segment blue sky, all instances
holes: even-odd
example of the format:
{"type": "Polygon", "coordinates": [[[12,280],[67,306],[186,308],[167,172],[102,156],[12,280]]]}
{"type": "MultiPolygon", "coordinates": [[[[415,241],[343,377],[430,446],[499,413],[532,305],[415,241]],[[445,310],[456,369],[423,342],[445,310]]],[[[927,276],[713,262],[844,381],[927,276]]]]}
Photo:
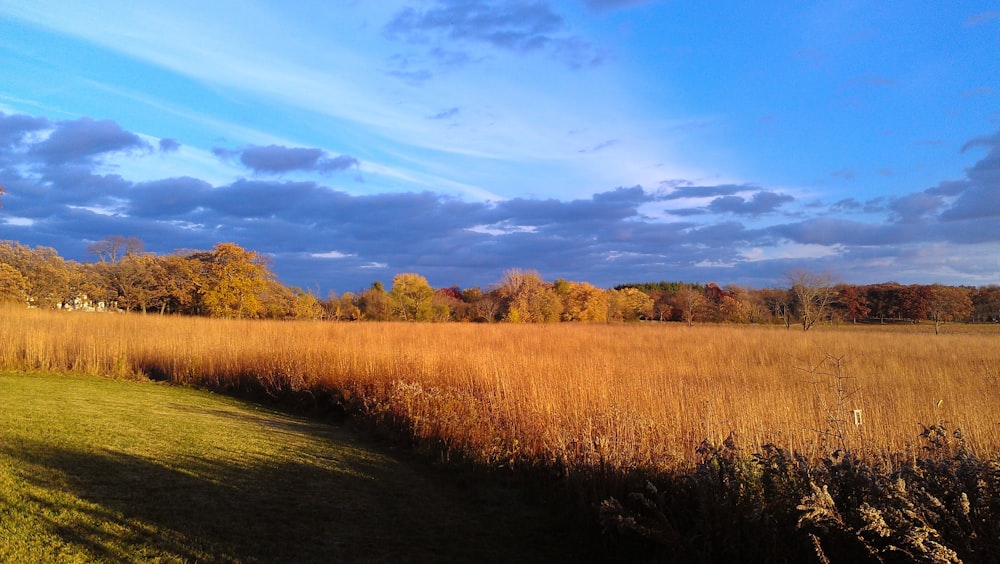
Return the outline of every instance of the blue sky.
{"type": "Polygon", "coordinates": [[[538,269],[546,279],[565,278],[607,286],[630,281],[683,280],[762,287],[783,285],[790,269],[828,270],[845,282],[1000,284],[1000,5],[987,2],[690,2],[625,0],[527,1],[435,0],[311,2],[29,2],[0,0],[0,183],[7,188],[0,214],[0,238],[54,247],[65,257],[88,261],[87,245],[112,235],[137,236],[155,253],[208,248],[227,240],[269,255],[282,282],[319,291],[355,291],[401,272],[421,272],[434,286],[490,285],[508,268],[538,269]]]}

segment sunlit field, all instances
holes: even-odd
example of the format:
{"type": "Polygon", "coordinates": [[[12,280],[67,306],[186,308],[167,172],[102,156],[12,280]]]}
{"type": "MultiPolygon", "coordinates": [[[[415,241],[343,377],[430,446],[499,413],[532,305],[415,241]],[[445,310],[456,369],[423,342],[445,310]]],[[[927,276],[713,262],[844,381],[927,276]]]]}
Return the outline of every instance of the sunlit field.
{"type": "Polygon", "coordinates": [[[347,429],[262,408],[254,403],[179,387],[89,377],[0,371],[0,563],[19,564],[86,562],[224,563],[263,562],[571,562],[575,545],[559,518],[501,489],[451,487],[422,464],[361,441],[347,429]]]}
{"type": "Polygon", "coordinates": [[[692,463],[703,440],[717,445],[728,437],[751,451],[769,442],[814,458],[845,447],[863,457],[899,460],[913,454],[923,425],[942,424],[949,429],[960,429],[971,452],[983,457],[1000,454],[1000,329],[996,326],[947,325],[937,337],[929,325],[817,327],[807,332],[770,326],[681,325],[653,323],[520,325],[292,322],[236,321],[142,315],[66,313],[5,309],[0,327],[0,364],[4,369],[66,371],[124,377],[146,377],[273,398],[309,409],[340,408],[439,448],[443,456],[497,466],[547,465],[569,471],[585,468],[672,470],[692,463]]]}

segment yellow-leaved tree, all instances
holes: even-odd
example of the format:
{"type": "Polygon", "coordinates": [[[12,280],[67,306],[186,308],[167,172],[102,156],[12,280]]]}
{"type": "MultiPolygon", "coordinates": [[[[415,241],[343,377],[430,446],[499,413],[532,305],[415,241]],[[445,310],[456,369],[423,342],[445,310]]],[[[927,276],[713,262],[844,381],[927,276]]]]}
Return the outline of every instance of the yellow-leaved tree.
{"type": "Polygon", "coordinates": [[[604,322],[608,319],[609,299],[610,293],[603,289],[598,288],[586,282],[575,282],[558,279],[554,283],[554,289],[562,301],[564,307],[560,318],[565,321],[586,321],[590,322],[597,321],[604,322]]]}
{"type": "Polygon", "coordinates": [[[18,270],[12,266],[6,263],[0,262],[0,303],[8,302],[12,303],[16,303],[24,305],[28,303],[28,290],[29,286],[28,282],[18,270]]]}
{"type": "Polygon", "coordinates": [[[562,301],[553,286],[543,280],[538,272],[533,270],[523,271],[519,269],[510,269],[505,271],[498,288],[499,293],[506,307],[505,320],[510,322],[521,323],[559,322],[563,307],[562,301]]]}
{"type": "Polygon", "coordinates": [[[645,292],[633,287],[626,287],[619,290],[609,290],[609,301],[608,320],[629,321],[635,321],[641,318],[647,318],[653,315],[654,301],[645,292]]]}
{"type": "Polygon", "coordinates": [[[274,278],[268,267],[266,258],[253,251],[248,251],[233,243],[219,243],[209,253],[198,253],[192,257],[203,262],[199,283],[203,305],[212,317],[243,318],[259,317],[264,311],[262,295],[267,288],[268,282],[274,278]]]}
{"type": "Polygon", "coordinates": [[[406,321],[428,321],[433,318],[432,303],[434,291],[424,276],[413,273],[402,273],[395,276],[393,280],[393,285],[389,294],[394,314],[397,318],[406,321]]]}

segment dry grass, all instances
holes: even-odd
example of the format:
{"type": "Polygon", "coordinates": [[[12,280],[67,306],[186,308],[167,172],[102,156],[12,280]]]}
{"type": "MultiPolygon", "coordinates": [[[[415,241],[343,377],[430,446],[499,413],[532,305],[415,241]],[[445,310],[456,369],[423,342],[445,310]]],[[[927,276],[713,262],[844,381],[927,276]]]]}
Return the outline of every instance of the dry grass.
{"type": "Polygon", "coordinates": [[[817,459],[835,446],[846,446],[863,458],[913,454],[922,424],[945,423],[949,429],[961,428],[971,453],[989,457],[1000,453],[1000,330],[992,326],[949,326],[947,334],[935,336],[931,327],[841,326],[804,332],[773,327],[652,325],[504,325],[234,321],[134,315],[41,312],[9,309],[0,311],[0,366],[5,369],[71,371],[123,377],[150,376],[187,384],[270,395],[285,400],[346,403],[348,409],[411,434],[414,439],[443,447],[445,453],[492,465],[546,465],[567,470],[593,468],[666,470],[697,461],[696,447],[705,439],[717,444],[733,432],[739,444],[751,450],[770,442],[817,459]],[[863,424],[835,433],[835,420],[856,410],[862,410],[863,424]],[[837,382],[849,398],[837,401],[837,382]]]}

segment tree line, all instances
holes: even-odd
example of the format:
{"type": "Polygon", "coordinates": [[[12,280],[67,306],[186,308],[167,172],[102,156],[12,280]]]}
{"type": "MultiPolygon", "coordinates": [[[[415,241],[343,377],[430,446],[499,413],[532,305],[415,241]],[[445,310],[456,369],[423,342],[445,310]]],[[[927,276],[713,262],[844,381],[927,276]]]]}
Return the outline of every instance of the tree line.
{"type": "Polygon", "coordinates": [[[11,241],[0,241],[0,301],[20,303],[36,308],[129,311],[235,318],[360,320],[445,321],[537,323],[570,321],[597,322],[648,320],[685,322],[776,323],[808,329],[819,322],[935,322],[1000,322],[1000,286],[962,287],[938,285],[904,285],[893,282],[868,285],[835,284],[831,275],[800,271],[790,272],[786,288],[753,289],[738,286],[676,282],[630,283],[603,290],[588,283],[563,280],[545,281],[537,271],[510,269],[496,283],[485,288],[433,287],[418,273],[397,273],[388,289],[380,281],[359,292],[331,293],[323,299],[309,290],[281,285],[271,270],[267,257],[232,243],[220,243],[210,250],[182,250],[163,255],[144,252],[141,240],[131,237],[113,236],[89,246],[93,261],[84,263],[62,259],[54,249],[40,246],[33,248],[11,241]]]}

